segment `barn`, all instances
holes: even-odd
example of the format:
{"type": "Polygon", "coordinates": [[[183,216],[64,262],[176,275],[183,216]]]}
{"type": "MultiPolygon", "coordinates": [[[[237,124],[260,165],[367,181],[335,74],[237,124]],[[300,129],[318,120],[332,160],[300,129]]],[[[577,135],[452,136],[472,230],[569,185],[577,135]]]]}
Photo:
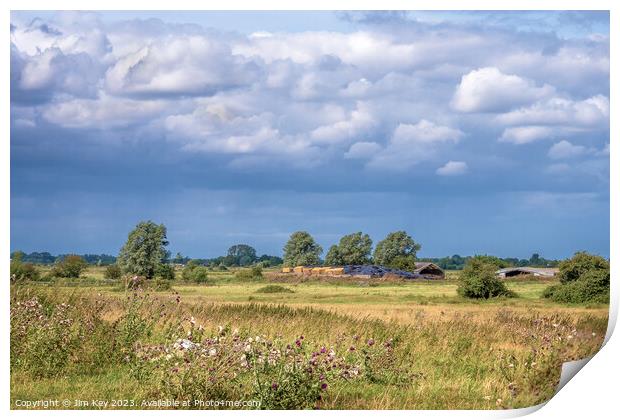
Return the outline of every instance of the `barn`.
{"type": "Polygon", "coordinates": [[[501,278],[506,278],[513,277],[530,275],[540,277],[553,277],[557,274],[558,270],[557,268],[547,268],[525,267],[511,267],[502,269],[496,271],[496,274],[501,278]]]}
{"type": "Polygon", "coordinates": [[[445,274],[443,270],[437,265],[431,262],[416,262],[415,267],[414,274],[418,274],[424,277],[424,278],[441,279],[445,278],[445,274]]]}

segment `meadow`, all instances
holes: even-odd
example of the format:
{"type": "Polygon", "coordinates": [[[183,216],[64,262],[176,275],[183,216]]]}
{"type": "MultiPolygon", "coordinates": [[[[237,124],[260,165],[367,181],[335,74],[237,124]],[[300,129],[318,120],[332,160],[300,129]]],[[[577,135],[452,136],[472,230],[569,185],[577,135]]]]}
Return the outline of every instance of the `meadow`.
{"type": "Polygon", "coordinates": [[[449,272],[445,281],[384,282],[293,277],[267,271],[263,280],[238,281],[232,272],[210,272],[207,285],[174,283],[171,291],[128,292],[117,282],[105,281],[102,268],[90,267],[81,279],[11,287],[11,407],[18,400],[99,400],[124,402],[113,408],[146,408],[141,401],[222,399],[229,400],[259,400],[262,408],[405,409],[497,409],[526,407],[544,402],[552,396],[559,379],[561,363],[589,356],[598,351],[607,329],[608,305],[561,305],[541,298],[542,291],[555,281],[534,279],[509,281],[508,285],[519,297],[471,300],[457,296],[456,272],[449,272]]]}

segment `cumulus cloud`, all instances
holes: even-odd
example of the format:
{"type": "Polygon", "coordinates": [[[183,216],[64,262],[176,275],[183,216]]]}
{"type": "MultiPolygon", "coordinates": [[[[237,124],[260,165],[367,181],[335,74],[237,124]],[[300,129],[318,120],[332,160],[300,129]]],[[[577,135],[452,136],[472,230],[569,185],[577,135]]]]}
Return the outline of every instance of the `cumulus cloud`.
{"type": "Polygon", "coordinates": [[[511,127],[505,129],[499,139],[500,142],[506,142],[516,144],[518,145],[530,143],[539,140],[548,138],[554,135],[554,130],[548,127],[540,126],[524,126],[522,127],[511,127]]]}
{"type": "Polygon", "coordinates": [[[587,152],[587,148],[583,146],[573,144],[566,140],[563,140],[559,142],[552,145],[548,152],[548,156],[552,159],[565,159],[577,157],[583,155],[587,152]]]}
{"type": "Polygon", "coordinates": [[[499,115],[496,119],[499,123],[507,125],[534,125],[538,124],[553,125],[562,125],[584,127],[588,127],[607,126],[609,115],[609,99],[602,95],[597,95],[581,101],[557,97],[499,115]]]}
{"type": "Polygon", "coordinates": [[[362,133],[366,132],[374,126],[376,122],[367,104],[358,101],[356,109],[352,111],[346,119],[331,124],[318,127],[310,133],[310,137],[315,141],[321,143],[342,142],[360,135],[362,133]]]}
{"type": "Polygon", "coordinates": [[[453,176],[465,174],[468,170],[468,166],[466,162],[460,161],[448,161],[446,164],[436,170],[436,174],[443,176],[453,176]]]}
{"type": "Polygon", "coordinates": [[[455,110],[463,112],[496,112],[508,110],[520,105],[527,104],[550,95],[554,92],[554,88],[547,84],[538,87],[536,83],[513,74],[505,74],[495,67],[486,67],[469,72],[463,76],[457,88],[451,101],[451,105],[455,110]]]}
{"type": "Polygon", "coordinates": [[[562,40],[550,33],[522,33],[490,27],[465,25],[454,22],[431,23],[412,19],[405,24],[360,23],[353,31],[274,31],[269,28],[250,34],[224,32],[195,25],[165,23],[157,19],[124,21],[100,20],[96,14],[61,13],[51,20],[13,19],[11,30],[11,102],[32,111],[28,118],[14,117],[13,128],[34,129],[39,121],[71,129],[160,129],[169,146],[189,155],[222,153],[235,168],[303,160],[316,165],[336,159],[357,159],[370,168],[410,168],[420,161],[436,160],[438,151],[448,151],[467,135],[481,145],[497,140],[521,145],[546,138],[562,138],[586,132],[608,130],[609,104],[605,89],[608,76],[608,38],[562,40]],[[490,119],[476,114],[485,112],[498,114],[490,119]]]}
{"type": "Polygon", "coordinates": [[[446,126],[442,126],[427,120],[422,120],[415,124],[399,124],[394,131],[387,146],[371,158],[366,165],[370,168],[397,171],[406,170],[418,163],[431,159],[442,146],[457,143],[464,135],[463,131],[446,126]]]}
{"type": "Polygon", "coordinates": [[[116,94],[144,96],[181,95],[211,95],[220,90],[251,84],[257,77],[258,69],[252,62],[231,54],[230,47],[219,40],[206,36],[182,36],[169,39],[159,40],[119,59],[106,73],[106,84],[110,91],[116,94]]]}
{"type": "Polygon", "coordinates": [[[168,104],[162,101],[153,100],[143,101],[111,97],[103,94],[99,99],[74,99],[56,104],[45,106],[42,110],[42,115],[45,120],[58,125],[70,128],[93,128],[97,129],[115,127],[124,127],[134,124],[141,123],[146,119],[153,119],[165,112],[168,104]]]}

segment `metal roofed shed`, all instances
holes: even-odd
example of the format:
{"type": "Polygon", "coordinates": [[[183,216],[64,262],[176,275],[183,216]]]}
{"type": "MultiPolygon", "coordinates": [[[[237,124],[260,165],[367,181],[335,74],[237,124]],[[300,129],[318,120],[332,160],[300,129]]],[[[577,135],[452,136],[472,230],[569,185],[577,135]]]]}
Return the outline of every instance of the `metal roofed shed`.
{"type": "Polygon", "coordinates": [[[513,277],[530,275],[540,277],[548,277],[548,278],[556,276],[559,270],[556,268],[547,268],[525,267],[510,267],[502,269],[496,271],[496,274],[501,278],[506,278],[513,277]]]}
{"type": "Polygon", "coordinates": [[[422,276],[428,279],[444,279],[445,275],[444,271],[437,265],[431,262],[415,262],[415,268],[414,273],[422,276]]]}

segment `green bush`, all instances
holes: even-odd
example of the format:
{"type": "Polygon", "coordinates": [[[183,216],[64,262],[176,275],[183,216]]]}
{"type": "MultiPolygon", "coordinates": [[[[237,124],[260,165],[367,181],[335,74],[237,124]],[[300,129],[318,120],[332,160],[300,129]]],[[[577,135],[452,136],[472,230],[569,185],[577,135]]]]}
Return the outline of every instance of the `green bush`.
{"type": "Polygon", "coordinates": [[[263,278],[262,268],[257,265],[251,268],[247,269],[243,269],[236,272],[235,275],[236,280],[243,281],[255,281],[262,280],[263,278]]]}
{"type": "Polygon", "coordinates": [[[117,280],[115,279],[120,279],[122,274],[121,270],[119,266],[115,264],[111,264],[106,267],[104,275],[105,275],[105,278],[110,279],[117,280]]]}
{"type": "Polygon", "coordinates": [[[567,260],[563,261],[559,264],[559,276],[560,282],[564,284],[579,280],[583,275],[593,270],[610,270],[609,262],[600,256],[592,255],[585,252],[576,252],[573,257],[567,260]]]}
{"type": "Polygon", "coordinates": [[[560,271],[559,275],[561,284],[551,286],[544,290],[542,296],[545,298],[561,303],[608,303],[610,295],[610,274],[609,263],[601,257],[588,254],[584,252],[578,252],[571,259],[564,261],[560,264],[560,271]]]}
{"type": "Polygon", "coordinates": [[[171,284],[170,280],[158,277],[154,280],[154,284],[153,286],[156,291],[166,291],[171,289],[171,284]]]}
{"type": "Polygon", "coordinates": [[[207,267],[199,265],[191,260],[182,271],[182,277],[184,281],[189,282],[201,284],[208,282],[208,271],[207,267]]]}
{"type": "Polygon", "coordinates": [[[496,276],[497,266],[488,262],[485,258],[475,257],[467,262],[459,277],[459,285],[457,291],[459,295],[469,298],[485,299],[502,296],[507,297],[512,297],[516,295],[506,287],[503,281],[496,276]]]}
{"type": "Polygon", "coordinates": [[[77,255],[68,255],[58,262],[56,264],[51,270],[51,274],[56,277],[67,278],[79,278],[81,273],[89,264],[81,257],[77,255]]]}
{"type": "Polygon", "coordinates": [[[172,265],[162,263],[157,266],[156,273],[156,277],[160,278],[164,280],[173,280],[175,279],[175,275],[174,268],[172,265]]]}
{"type": "Polygon", "coordinates": [[[36,281],[40,279],[40,273],[33,264],[29,263],[23,263],[21,260],[21,254],[13,257],[10,264],[10,277],[12,283],[18,282],[29,281],[36,281]]]}
{"type": "Polygon", "coordinates": [[[257,290],[256,292],[259,293],[294,293],[294,291],[288,288],[278,285],[268,285],[257,290]]]}

